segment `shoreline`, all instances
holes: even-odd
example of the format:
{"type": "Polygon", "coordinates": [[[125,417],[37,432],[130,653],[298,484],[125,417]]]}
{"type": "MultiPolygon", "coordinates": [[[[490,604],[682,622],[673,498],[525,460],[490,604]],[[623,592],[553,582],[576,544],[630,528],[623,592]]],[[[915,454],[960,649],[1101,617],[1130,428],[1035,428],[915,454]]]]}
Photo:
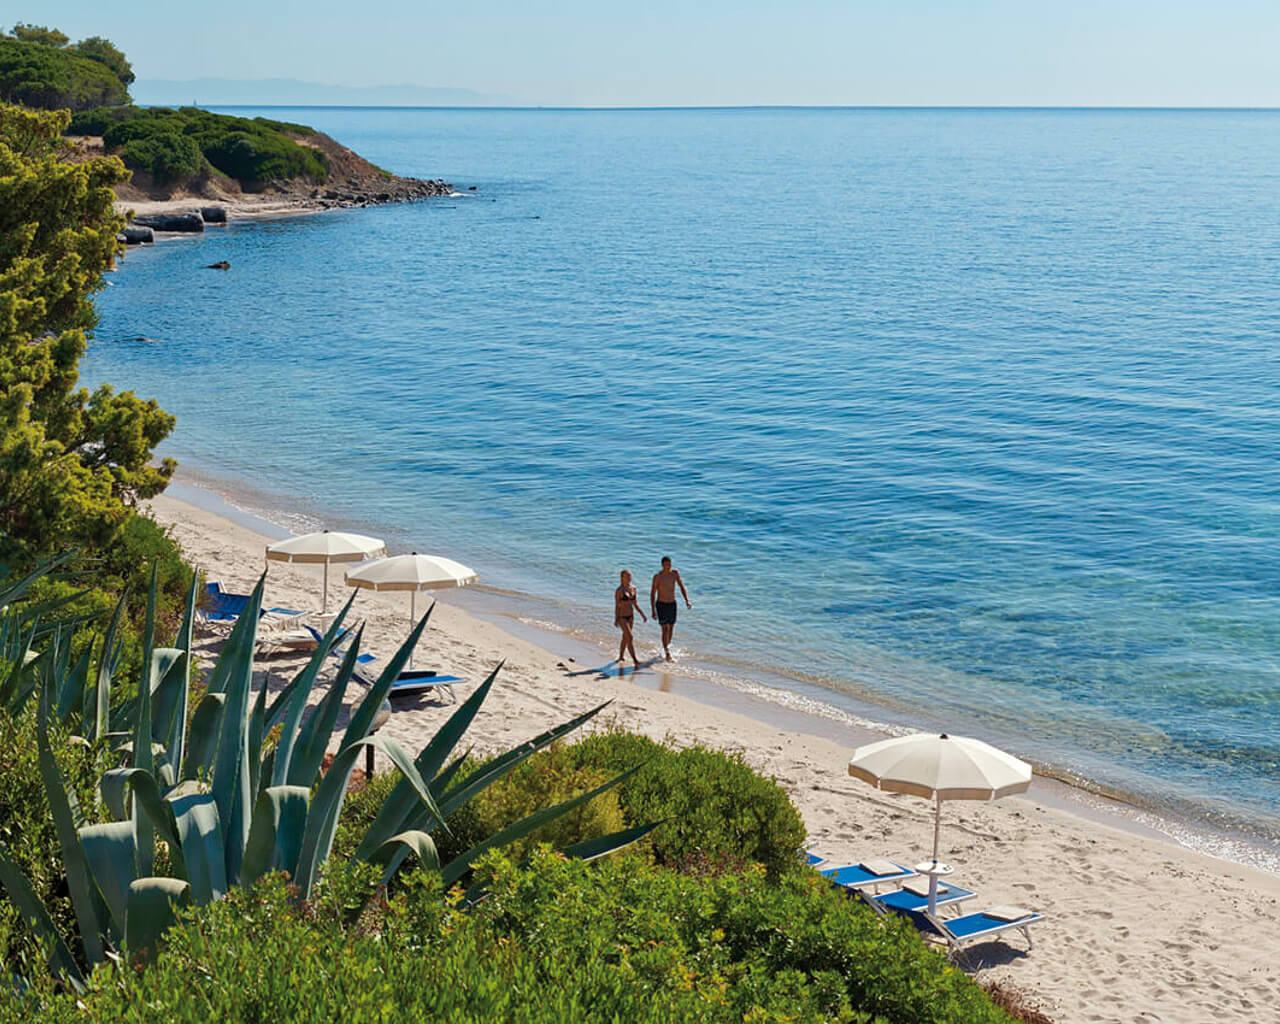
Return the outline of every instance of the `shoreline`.
{"type": "MultiPolygon", "coordinates": [[[[679,692],[709,707],[741,713],[761,723],[852,746],[920,730],[921,723],[884,706],[766,666],[727,662],[691,651],[656,675],[642,671],[639,684],[679,692]]],[[[1249,834],[1221,828],[1081,774],[1039,760],[1025,751],[1014,751],[1034,765],[1036,794],[1057,808],[1133,834],[1156,839],[1224,861],[1280,876],[1280,851],[1249,834]]],[[[583,664],[601,664],[612,657],[611,636],[563,624],[569,610],[538,594],[489,586],[482,583],[450,595],[456,606],[548,651],[583,664]]],[[[310,512],[282,512],[269,496],[197,474],[194,482],[187,473],[171,484],[169,494],[273,539],[326,526],[385,535],[374,522],[325,521],[310,512]]],[[[981,736],[999,746],[1017,745],[1017,737],[981,736]]]]}
{"type": "MultiPolygon", "coordinates": [[[[968,961],[987,977],[1015,986],[1060,1024],[1082,1021],[1152,1021],[1257,1020],[1259,1010],[1280,1004],[1280,877],[1222,860],[1058,807],[1051,788],[1038,781],[1030,794],[993,803],[948,803],[944,809],[942,840],[946,858],[958,867],[957,880],[980,893],[984,905],[1014,901],[1047,914],[1028,953],[1017,939],[974,947],[968,961]]],[[[658,669],[648,673],[656,687],[581,667],[479,613],[460,608],[461,591],[449,591],[438,604],[418,655],[475,681],[505,658],[499,686],[473,728],[478,749],[514,744],[607,698],[614,702],[602,718],[679,746],[697,742],[740,750],[753,767],[776,778],[795,800],[818,850],[846,863],[874,855],[910,859],[928,847],[932,811],[925,801],[876,791],[846,775],[851,735],[813,736],[788,719],[769,724],[754,718],[749,700],[731,709],[700,702],[682,677],[658,669]]],[[[190,559],[233,589],[250,585],[263,570],[262,545],[270,538],[235,520],[174,497],[162,496],[150,504],[156,517],[173,530],[190,559]]],[[[368,648],[385,655],[403,634],[407,609],[401,596],[361,593],[354,610],[365,622],[368,648]]],[[[271,598],[300,608],[318,605],[319,573],[299,566],[271,562],[267,581],[271,598]]],[[[409,747],[419,748],[449,712],[425,701],[396,711],[385,731],[409,747]]],[[[283,658],[269,660],[274,686],[290,673],[283,658]]]]}

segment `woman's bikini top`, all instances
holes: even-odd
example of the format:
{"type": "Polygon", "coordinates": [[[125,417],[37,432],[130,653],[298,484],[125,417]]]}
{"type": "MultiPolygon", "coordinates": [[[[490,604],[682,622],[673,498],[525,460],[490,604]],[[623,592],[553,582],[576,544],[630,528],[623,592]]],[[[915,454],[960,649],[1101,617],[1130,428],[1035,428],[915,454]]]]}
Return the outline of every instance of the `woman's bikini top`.
{"type": "Polygon", "coordinates": [[[633,587],[630,591],[624,590],[621,596],[621,600],[625,602],[626,601],[634,602],[637,598],[637,592],[633,587]]]}

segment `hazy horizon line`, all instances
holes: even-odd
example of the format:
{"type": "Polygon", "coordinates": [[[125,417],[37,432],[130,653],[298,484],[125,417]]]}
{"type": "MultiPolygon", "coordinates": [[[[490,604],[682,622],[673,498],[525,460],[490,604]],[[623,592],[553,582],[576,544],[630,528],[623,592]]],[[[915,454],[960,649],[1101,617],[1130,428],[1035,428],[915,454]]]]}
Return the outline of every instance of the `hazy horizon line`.
{"type": "MultiPolygon", "coordinates": [[[[456,104],[402,104],[202,103],[185,104],[197,107],[237,109],[310,109],[512,111],[520,110],[625,112],[665,111],[810,110],[961,111],[998,111],[1061,112],[1084,111],[1113,112],[1137,111],[1162,112],[1278,112],[1280,106],[1218,105],[1112,105],[926,104],[727,104],[598,106],[549,104],[462,105],[456,104]]],[[[148,103],[143,106],[166,106],[170,104],[148,103]]]]}

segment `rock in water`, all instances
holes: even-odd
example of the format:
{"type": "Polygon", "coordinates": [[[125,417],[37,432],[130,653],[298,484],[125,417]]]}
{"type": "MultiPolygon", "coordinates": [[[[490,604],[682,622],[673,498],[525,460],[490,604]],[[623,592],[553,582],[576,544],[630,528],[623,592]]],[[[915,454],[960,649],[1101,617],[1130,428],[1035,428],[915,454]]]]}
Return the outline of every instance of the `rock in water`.
{"type": "Polygon", "coordinates": [[[200,212],[176,212],[174,213],[156,213],[139,215],[134,218],[134,224],[160,231],[194,233],[203,232],[205,228],[205,222],[200,212]]]}
{"type": "Polygon", "coordinates": [[[227,209],[219,206],[205,206],[200,209],[200,213],[204,221],[209,224],[226,224],[228,220],[227,209]]]}
{"type": "Polygon", "coordinates": [[[154,242],[154,233],[150,227],[142,227],[130,225],[124,228],[118,237],[127,244],[131,245],[142,244],[149,244],[154,242]]]}
{"type": "Polygon", "coordinates": [[[230,265],[229,261],[223,260],[205,266],[206,269],[228,270],[230,269],[230,265]]]}

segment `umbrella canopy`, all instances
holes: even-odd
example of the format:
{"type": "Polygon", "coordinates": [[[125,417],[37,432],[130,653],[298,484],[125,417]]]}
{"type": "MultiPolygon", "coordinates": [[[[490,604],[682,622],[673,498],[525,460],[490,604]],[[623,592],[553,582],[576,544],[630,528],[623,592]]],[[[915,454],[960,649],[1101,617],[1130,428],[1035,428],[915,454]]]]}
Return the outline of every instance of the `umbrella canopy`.
{"type": "Polygon", "coordinates": [[[413,554],[388,557],[368,562],[345,574],[347,585],[378,591],[407,591],[412,592],[465,586],[476,581],[477,575],[472,569],[445,557],[413,554]]]}
{"type": "Polygon", "coordinates": [[[331,532],[327,530],[288,538],[270,545],[266,549],[266,558],[270,560],[308,564],[323,564],[325,568],[324,579],[324,594],[322,611],[327,613],[328,566],[332,563],[361,562],[385,554],[385,543],[379,539],[353,533],[331,532]]]}
{"type": "MultiPolygon", "coordinates": [[[[943,734],[916,734],[878,742],[856,749],[848,767],[849,774],[882,790],[916,795],[935,801],[935,823],[932,865],[938,868],[941,805],[944,800],[994,800],[1029,789],[1032,774],[1030,765],[980,740],[943,734]]],[[[936,909],[936,873],[930,873],[930,913],[936,909]]]]}
{"type": "MultiPolygon", "coordinates": [[[[366,563],[344,574],[346,582],[349,586],[377,591],[407,591],[411,593],[410,614],[410,630],[416,617],[416,594],[421,591],[459,587],[474,583],[478,577],[474,570],[450,559],[440,556],[421,555],[416,553],[389,557],[366,563]]],[[[413,662],[410,654],[410,667],[413,662]]]]}

